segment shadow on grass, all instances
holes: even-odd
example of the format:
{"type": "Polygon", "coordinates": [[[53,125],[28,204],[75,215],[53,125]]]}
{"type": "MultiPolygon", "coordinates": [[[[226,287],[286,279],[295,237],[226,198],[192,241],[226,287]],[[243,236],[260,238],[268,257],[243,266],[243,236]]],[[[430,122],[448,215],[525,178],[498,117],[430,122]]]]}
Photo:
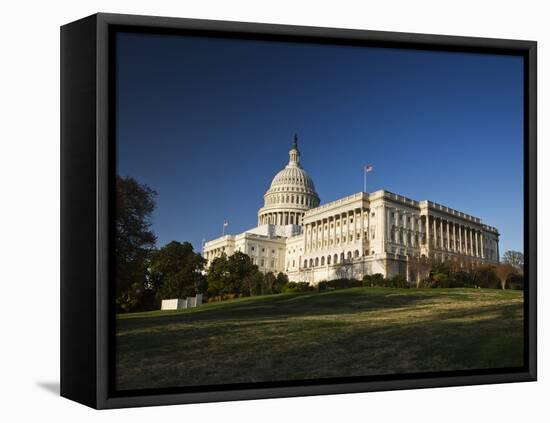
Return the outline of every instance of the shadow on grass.
{"type": "Polygon", "coordinates": [[[259,304],[240,304],[206,313],[190,313],[150,319],[127,319],[131,330],[146,325],[146,320],[157,329],[145,332],[130,332],[118,337],[117,380],[120,389],[133,389],[151,387],[165,387],[355,376],[520,366],[523,362],[522,303],[478,304],[463,294],[442,299],[457,302],[459,297],[472,304],[465,309],[434,309],[433,313],[420,319],[408,319],[404,313],[390,321],[362,320],[341,321],[336,318],[326,318],[327,312],[354,315],[374,310],[392,317],[402,309],[412,311],[421,305],[437,307],[436,303],[426,304],[429,297],[420,292],[410,292],[405,296],[381,292],[369,298],[358,297],[347,290],[324,295],[280,296],[271,305],[263,301],[259,304]]]}
{"type": "MultiPolygon", "coordinates": [[[[342,314],[398,308],[407,308],[419,306],[424,302],[431,302],[435,298],[442,299],[435,290],[410,290],[357,288],[320,293],[286,294],[246,298],[241,300],[212,303],[191,310],[163,313],[156,312],[149,314],[131,316],[122,316],[117,321],[117,326],[121,331],[179,322],[195,322],[217,320],[222,319],[226,321],[247,319],[262,320],[278,319],[288,317],[314,316],[332,314],[342,314]]],[[[468,300],[468,294],[458,292],[444,292],[447,299],[454,299],[468,300]]]]}

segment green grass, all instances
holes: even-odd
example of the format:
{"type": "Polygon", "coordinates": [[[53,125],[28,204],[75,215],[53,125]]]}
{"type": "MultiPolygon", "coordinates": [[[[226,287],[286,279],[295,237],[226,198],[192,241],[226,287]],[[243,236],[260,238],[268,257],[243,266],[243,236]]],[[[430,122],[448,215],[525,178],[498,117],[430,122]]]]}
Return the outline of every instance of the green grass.
{"type": "Polygon", "coordinates": [[[208,304],[189,310],[125,314],[117,317],[116,349],[117,353],[117,389],[132,389],[353,376],[522,366],[523,362],[523,293],[519,291],[460,289],[408,289],[355,288],[321,293],[285,294],[247,298],[208,304]]]}

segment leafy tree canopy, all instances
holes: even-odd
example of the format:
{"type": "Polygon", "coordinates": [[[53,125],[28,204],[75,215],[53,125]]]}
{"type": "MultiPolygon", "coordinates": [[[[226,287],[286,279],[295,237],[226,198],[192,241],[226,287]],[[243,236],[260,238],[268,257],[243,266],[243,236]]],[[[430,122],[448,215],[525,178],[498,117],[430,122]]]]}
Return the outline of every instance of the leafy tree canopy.
{"type": "Polygon", "coordinates": [[[204,293],[206,290],[206,279],[202,272],[205,264],[205,259],[199,254],[194,252],[192,245],[188,242],[181,243],[176,241],[172,241],[163,247],[154,254],[151,262],[150,273],[152,282],[158,289],[157,295],[159,299],[178,298],[184,298],[187,296],[192,296],[198,293],[204,293]]]}
{"type": "Polygon", "coordinates": [[[152,213],[155,207],[155,192],[147,186],[139,183],[134,178],[116,176],[116,185],[115,238],[116,286],[116,301],[118,310],[129,311],[140,306],[147,287],[147,271],[151,253],[156,241],[156,237],[151,228],[152,222],[152,213]]]}

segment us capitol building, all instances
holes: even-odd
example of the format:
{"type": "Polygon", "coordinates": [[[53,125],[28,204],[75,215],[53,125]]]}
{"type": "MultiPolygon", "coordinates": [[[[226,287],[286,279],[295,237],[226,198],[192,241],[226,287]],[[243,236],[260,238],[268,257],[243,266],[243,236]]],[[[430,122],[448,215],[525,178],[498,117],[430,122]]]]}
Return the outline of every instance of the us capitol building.
{"type": "Polygon", "coordinates": [[[455,261],[460,266],[485,263],[497,263],[499,259],[499,234],[496,228],[483,224],[481,219],[430,201],[418,201],[383,190],[370,193],[361,192],[321,205],[313,181],[300,164],[300,154],[295,136],[286,167],[276,174],[264,197],[264,205],[258,212],[258,222],[256,227],[236,235],[228,235],[206,242],[203,247],[203,255],[209,264],[215,257],[240,251],[249,255],[262,272],[285,272],[291,281],[305,281],[315,284],[321,281],[344,277],[360,279],[366,274],[382,273],[386,278],[399,274],[414,282],[419,276],[413,269],[413,260],[424,257],[440,261],[455,261]]]}

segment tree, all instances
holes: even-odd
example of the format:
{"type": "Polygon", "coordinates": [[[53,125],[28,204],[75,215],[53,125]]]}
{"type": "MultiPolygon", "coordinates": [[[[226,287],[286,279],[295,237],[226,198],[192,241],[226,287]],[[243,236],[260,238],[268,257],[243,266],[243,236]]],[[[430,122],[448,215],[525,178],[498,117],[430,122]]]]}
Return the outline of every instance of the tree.
{"type": "Polygon", "coordinates": [[[518,271],[523,272],[524,264],[524,254],[518,251],[509,250],[504,253],[502,258],[502,262],[511,266],[518,270],[518,271]]]}
{"type": "Polygon", "coordinates": [[[274,292],[274,287],[277,279],[275,275],[271,272],[269,272],[264,275],[264,288],[263,292],[267,294],[270,294],[274,292]]]}
{"type": "Polygon", "coordinates": [[[352,277],[353,269],[353,263],[351,259],[342,259],[339,263],[334,266],[336,267],[335,272],[337,278],[342,279],[348,279],[352,277]]]}
{"type": "Polygon", "coordinates": [[[208,284],[208,288],[212,295],[218,296],[221,300],[226,294],[233,294],[237,296],[244,295],[257,295],[259,290],[261,293],[261,286],[258,289],[258,283],[262,284],[260,280],[264,276],[259,271],[257,266],[253,264],[252,260],[247,254],[240,252],[236,252],[228,257],[224,254],[214,259],[209,268],[207,278],[208,284]]]}
{"type": "Polygon", "coordinates": [[[417,288],[420,287],[422,280],[429,276],[433,264],[430,258],[424,256],[409,256],[409,271],[410,277],[414,277],[415,283],[417,288]]]}
{"type": "Polygon", "coordinates": [[[227,288],[230,284],[229,280],[230,276],[227,257],[225,253],[223,253],[218,257],[214,258],[210,264],[207,274],[207,281],[209,296],[218,297],[220,301],[223,299],[224,295],[228,293],[227,288]]]}
{"type": "Polygon", "coordinates": [[[242,295],[251,295],[249,296],[261,295],[265,293],[264,288],[264,275],[258,270],[257,270],[243,276],[242,283],[242,290],[241,288],[242,295]]]}
{"type": "Polygon", "coordinates": [[[157,295],[158,299],[179,298],[184,298],[188,296],[193,296],[199,293],[205,293],[207,286],[205,277],[202,273],[206,260],[199,254],[194,252],[191,244],[187,242],[181,243],[176,241],[172,241],[154,254],[151,262],[150,271],[151,279],[158,288],[157,295]]]}
{"type": "Polygon", "coordinates": [[[147,186],[139,183],[133,178],[116,176],[115,242],[115,258],[116,274],[115,278],[116,288],[116,302],[117,310],[127,312],[141,307],[148,288],[147,274],[151,253],[155,245],[156,237],[151,229],[152,223],[152,214],[154,210],[156,193],[147,186]]]}
{"type": "Polygon", "coordinates": [[[228,290],[232,293],[238,295],[242,293],[250,295],[250,278],[256,277],[256,275],[259,271],[257,266],[253,264],[252,259],[246,254],[238,251],[228,257],[228,268],[230,276],[228,290]],[[248,282],[245,286],[244,282],[248,282]]]}
{"type": "Polygon", "coordinates": [[[287,285],[289,283],[289,279],[287,275],[281,272],[280,271],[277,275],[275,283],[272,290],[273,293],[282,293],[283,291],[283,287],[287,285]]]}
{"type": "Polygon", "coordinates": [[[509,264],[504,263],[499,265],[495,266],[495,271],[500,283],[502,289],[506,289],[509,284],[509,279],[513,276],[519,274],[519,272],[517,268],[509,264]]]}

